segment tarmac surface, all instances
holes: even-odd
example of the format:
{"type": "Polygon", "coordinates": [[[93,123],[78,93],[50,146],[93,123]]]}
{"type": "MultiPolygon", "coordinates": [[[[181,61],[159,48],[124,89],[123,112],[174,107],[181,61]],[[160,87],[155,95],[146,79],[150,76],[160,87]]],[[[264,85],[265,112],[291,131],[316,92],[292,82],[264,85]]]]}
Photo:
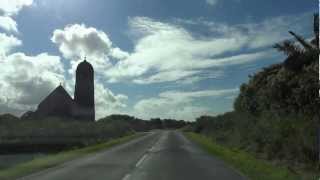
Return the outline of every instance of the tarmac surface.
{"type": "Polygon", "coordinates": [[[53,168],[48,169],[28,176],[20,179],[27,180],[245,180],[246,178],[217,158],[210,155],[205,152],[195,144],[187,139],[178,131],[155,131],[144,136],[126,143],[96,154],[74,160],[53,168]]]}

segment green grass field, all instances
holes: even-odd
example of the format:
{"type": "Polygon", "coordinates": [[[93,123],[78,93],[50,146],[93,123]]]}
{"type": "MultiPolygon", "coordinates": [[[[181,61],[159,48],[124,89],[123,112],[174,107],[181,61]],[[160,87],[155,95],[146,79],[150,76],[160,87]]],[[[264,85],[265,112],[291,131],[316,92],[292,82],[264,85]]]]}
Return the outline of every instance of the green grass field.
{"type": "Polygon", "coordinates": [[[262,160],[259,160],[247,153],[239,150],[231,150],[215,143],[209,138],[195,133],[185,133],[186,136],[191,140],[195,142],[205,149],[209,153],[223,160],[232,167],[236,169],[246,176],[252,180],[298,180],[303,179],[298,176],[292,173],[288,169],[281,167],[276,167],[273,165],[262,160]]]}
{"type": "Polygon", "coordinates": [[[65,162],[81,157],[82,157],[89,154],[98,152],[102,150],[105,150],[113,146],[127,142],[143,135],[139,134],[133,134],[135,135],[131,135],[116,139],[108,141],[108,142],[91,146],[85,148],[68,151],[59,153],[54,155],[50,155],[45,157],[36,159],[16,166],[2,171],[0,171],[0,179],[3,180],[10,180],[30,174],[36,172],[49,168],[54,167],[65,162]]]}

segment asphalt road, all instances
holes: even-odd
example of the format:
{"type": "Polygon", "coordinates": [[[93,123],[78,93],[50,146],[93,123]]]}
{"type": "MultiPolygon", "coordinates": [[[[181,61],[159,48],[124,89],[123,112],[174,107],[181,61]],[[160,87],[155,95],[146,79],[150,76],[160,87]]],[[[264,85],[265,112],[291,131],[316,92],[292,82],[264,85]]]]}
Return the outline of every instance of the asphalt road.
{"type": "Polygon", "coordinates": [[[188,140],[180,133],[176,131],[158,131],[134,140],[125,144],[120,145],[101,153],[71,161],[61,165],[20,179],[29,180],[243,180],[247,179],[227,166],[221,161],[207,154],[193,143],[188,140]]]}

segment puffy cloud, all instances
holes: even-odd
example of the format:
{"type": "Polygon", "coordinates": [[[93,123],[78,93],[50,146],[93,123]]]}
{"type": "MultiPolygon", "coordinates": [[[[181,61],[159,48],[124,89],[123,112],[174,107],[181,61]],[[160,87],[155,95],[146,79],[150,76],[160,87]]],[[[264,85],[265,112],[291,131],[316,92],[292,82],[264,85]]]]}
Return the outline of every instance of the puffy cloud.
{"type": "Polygon", "coordinates": [[[58,29],[54,31],[51,40],[54,43],[58,45],[59,49],[62,54],[66,59],[70,60],[71,66],[69,73],[73,75],[72,79],[68,80],[69,91],[73,92],[74,82],[74,76],[75,70],[77,66],[84,56],[87,56],[88,61],[92,64],[95,70],[95,74],[98,78],[95,82],[95,93],[96,115],[97,119],[110,114],[119,112],[126,107],[126,101],[128,97],[124,95],[120,94],[116,95],[110,90],[104,86],[99,77],[103,77],[106,75],[104,73],[111,65],[109,58],[112,57],[120,60],[126,58],[129,54],[116,47],[112,48],[112,43],[107,34],[104,32],[92,27],[88,27],[83,24],[74,24],[66,26],[64,29],[58,29]]]}
{"type": "Polygon", "coordinates": [[[10,32],[16,33],[18,32],[17,25],[16,21],[15,21],[10,17],[4,16],[0,16],[0,28],[4,29],[5,31],[10,32]]]}
{"type": "Polygon", "coordinates": [[[134,107],[134,114],[142,118],[148,119],[154,117],[156,117],[182,119],[191,121],[200,116],[204,114],[212,114],[212,110],[209,107],[196,105],[194,102],[200,98],[208,98],[206,97],[214,98],[227,97],[238,92],[238,89],[223,89],[221,90],[215,90],[193,91],[188,92],[176,91],[167,91],[159,94],[159,96],[147,99],[140,100],[134,107]]]}
{"type": "Polygon", "coordinates": [[[87,56],[102,57],[109,53],[112,44],[110,40],[107,35],[103,32],[91,27],[87,27],[83,24],[80,25],[78,24],[66,26],[63,30],[59,29],[55,30],[51,39],[53,43],[56,43],[59,47],[60,52],[62,53],[64,57],[68,59],[72,59],[87,56]]]}
{"type": "Polygon", "coordinates": [[[54,43],[58,45],[60,51],[65,58],[71,60],[72,67],[69,72],[73,73],[76,67],[81,60],[86,56],[93,65],[96,71],[101,73],[98,74],[104,77],[104,71],[111,66],[109,58],[111,57],[113,58],[122,59],[128,56],[126,52],[123,51],[119,48],[113,48],[112,43],[107,34],[102,31],[96,29],[92,27],[87,27],[83,24],[74,24],[66,26],[64,29],[56,29],[53,33],[51,40],[54,43]]]}
{"type": "Polygon", "coordinates": [[[9,53],[16,47],[22,45],[22,41],[11,35],[9,36],[3,33],[0,33],[0,58],[2,58],[4,57],[9,53]]]}
{"type": "MultiPolygon", "coordinates": [[[[74,75],[76,67],[85,54],[93,65],[98,76],[104,76],[103,71],[110,66],[109,57],[121,60],[128,57],[128,53],[124,52],[119,48],[112,48],[112,43],[105,33],[94,28],[76,24],[65,27],[63,30],[58,29],[54,31],[51,40],[60,47],[59,49],[65,58],[70,60],[71,69],[66,69],[61,61],[59,56],[54,56],[44,53],[34,56],[28,56],[23,53],[12,53],[15,47],[22,45],[22,41],[12,35],[0,34],[0,113],[12,113],[16,115],[20,115],[26,111],[30,110],[34,110],[41,101],[61,83],[65,85],[67,90],[73,94],[75,80],[74,75]],[[65,77],[65,70],[72,74],[71,80],[65,77]]],[[[126,106],[127,96],[120,94],[115,94],[110,90],[97,78],[95,85],[96,118],[100,118],[109,114],[121,112],[126,106]]],[[[0,27],[9,32],[18,32],[16,23],[10,16],[16,15],[24,6],[31,5],[32,1],[1,1],[0,3],[3,16],[0,16],[0,27]]]]}
{"type": "Polygon", "coordinates": [[[58,45],[59,49],[62,54],[66,59],[70,60],[71,68],[68,70],[71,75],[72,73],[72,78],[67,81],[68,90],[73,93],[74,87],[74,80],[75,70],[77,66],[84,56],[87,56],[88,61],[92,64],[95,70],[95,76],[97,77],[95,83],[95,95],[96,113],[96,117],[99,118],[114,113],[121,112],[122,109],[126,107],[126,101],[128,97],[124,95],[120,94],[114,94],[110,89],[106,88],[100,77],[104,78],[105,74],[104,73],[111,65],[109,58],[112,57],[120,60],[126,58],[129,54],[116,47],[112,48],[112,43],[107,34],[102,31],[96,29],[92,27],[88,27],[83,24],[75,24],[66,26],[64,29],[58,29],[54,31],[51,40],[54,43],[58,45]]]}
{"type": "Polygon", "coordinates": [[[113,48],[111,51],[110,55],[116,59],[121,60],[123,60],[129,57],[129,53],[124,51],[119,48],[113,48]]]}
{"type": "Polygon", "coordinates": [[[70,60],[71,66],[73,68],[69,69],[69,74],[74,74],[76,68],[78,64],[82,61],[85,56],[87,56],[87,58],[94,67],[96,72],[102,72],[111,65],[109,61],[107,56],[110,51],[112,43],[111,42],[107,35],[103,32],[91,27],[87,27],[83,24],[79,25],[80,24],[75,24],[67,26],[63,29],[58,29],[54,31],[51,39],[53,43],[57,44],[61,53],[65,58],[70,60]]]}
{"type": "MultiPolygon", "coordinates": [[[[128,97],[126,95],[113,93],[110,89],[105,86],[105,84],[100,81],[96,79],[94,85],[95,102],[96,120],[97,120],[104,117],[108,115],[115,114],[117,113],[122,114],[125,108],[127,108],[127,101],[128,97]]],[[[70,94],[73,98],[75,83],[75,79],[73,78],[71,79],[67,79],[65,82],[66,90],[71,93],[70,94]]]]}
{"type": "Polygon", "coordinates": [[[33,1],[34,0],[1,0],[0,3],[0,12],[1,12],[5,15],[9,16],[16,15],[23,7],[32,5],[33,1]]]}
{"type": "MultiPolygon", "coordinates": [[[[44,53],[34,56],[28,56],[23,53],[13,53],[14,49],[18,46],[22,45],[22,41],[11,35],[7,35],[3,33],[0,33],[0,108],[0,113],[12,113],[18,115],[28,110],[35,109],[36,105],[56,87],[60,83],[64,81],[64,69],[60,57],[51,55],[44,53]]],[[[13,19],[12,16],[17,15],[23,7],[30,6],[33,2],[33,0],[0,0],[0,27],[9,33],[18,33],[17,24],[13,19]]]]}
{"type": "MultiPolygon", "coordinates": [[[[8,110],[18,115],[28,110],[34,109],[38,103],[52,91],[59,83],[63,82],[64,78],[63,73],[64,73],[64,69],[60,59],[58,56],[52,56],[45,53],[34,56],[28,56],[22,53],[14,53],[0,60],[0,92],[1,96],[0,101],[0,106],[3,107],[3,111],[8,110]]],[[[1,114],[6,112],[0,112],[1,114]]]]}
{"type": "MultiPolygon", "coordinates": [[[[19,115],[29,110],[34,110],[41,101],[61,83],[63,83],[72,97],[74,90],[74,78],[70,79],[66,79],[65,74],[65,68],[59,56],[52,56],[45,53],[34,56],[28,56],[22,53],[14,53],[0,60],[0,113],[8,113],[8,112],[19,115]]],[[[96,116],[97,119],[114,113],[121,113],[126,106],[127,96],[122,94],[115,94],[103,85],[100,81],[96,80],[95,85],[95,94],[96,116]]]]}
{"type": "Polygon", "coordinates": [[[10,32],[16,33],[18,32],[17,25],[16,21],[12,18],[12,16],[17,15],[22,8],[29,6],[31,6],[33,2],[33,0],[1,0],[0,3],[0,28],[4,29],[5,31],[10,32]]]}
{"type": "Polygon", "coordinates": [[[120,113],[124,110],[123,109],[127,107],[126,102],[128,98],[126,95],[120,94],[115,95],[112,91],[105,87],[102,83],[96,82],[95,85],[95,95],[96,115],[96,119],[98,119],[106,116],[111,114],[120,113]]]}

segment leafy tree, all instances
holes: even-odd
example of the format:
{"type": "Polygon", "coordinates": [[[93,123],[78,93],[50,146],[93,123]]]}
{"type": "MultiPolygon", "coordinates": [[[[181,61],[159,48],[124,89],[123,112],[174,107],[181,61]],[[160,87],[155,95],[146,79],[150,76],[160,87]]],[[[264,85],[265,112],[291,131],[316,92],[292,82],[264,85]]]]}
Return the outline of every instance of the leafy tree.
{"type": "Polygon", "coordinates": [[[318,141],[320,141],[320,115],[319,82],[319,14],[314,14],[314,36],[310,42],[294,32],[289,31],[293,38],[274,45],[275,48],[286,55],[285,60],[281,63],[272,65],[263,69],[250,77],[249,81],[241,85],[239,95],[236,99],[234,105],[235,111],[230,113],[214,117],[200,117],[195,124],[194,129],[196,131],[210,136],[218,142],[255,152],[267,154],[267,157],[285,160],[292,162],[303,162],[307,164],[315,163],[317,152],[315,147],[318,148],[320,158],[320,142],[317,145],[315,140],[318,133],[318,141]]]}
{"type": "Polygon", "coordinates": [[[287,69],[296,71],[302,69],[303,65],[307,65],[313,61],[313,59],[317,58],[319,55],[320,50],[319,49],[319,14],[315,14],[314,17],[314,38],[310,41],[312,42],[307,42],[303,37],[291,31],[288,32],[296,39],[296,41],[300,43],[296,45],[296,42],[291,40],[286,40],[283,42],[275,44],[274,47],[275,48],[281,52],[285,53],[288,56],[284,63],[284,65],[287,69]]]}

